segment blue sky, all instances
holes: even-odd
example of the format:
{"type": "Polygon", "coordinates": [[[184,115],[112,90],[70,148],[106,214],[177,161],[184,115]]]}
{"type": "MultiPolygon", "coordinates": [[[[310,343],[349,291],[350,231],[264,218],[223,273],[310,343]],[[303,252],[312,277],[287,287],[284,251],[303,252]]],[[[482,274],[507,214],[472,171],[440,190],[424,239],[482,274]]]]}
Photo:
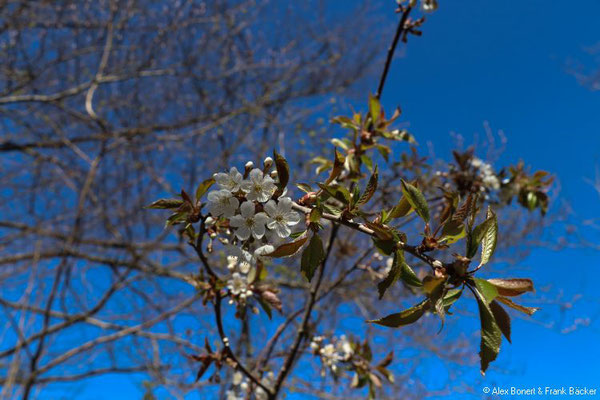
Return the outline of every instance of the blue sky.
{"type": "MultiPolygon", "coordinates": [[[[401,104],[404,120],[422,145],[432,141],[438,156],[447,157],[454,143],[450,131],[462,134],[468,143],[477,135],[483,138],[483,125],[486,120],[494,131],[501,129],[508,140],[507,147],[498,164],[508,164],[524,159],[536,169],[548,170],[558,177],[561,187],[561,198],[566,199],[575,211],[573,222],[599,217],[600,197],[585,180],[593,178],[600,161],[600,92],[593,92],[579,84],[566,70],[571,59],[590,60],[583,48],[600,42],[598,23],[600,1],[584,0],[573,3],[540,0],[483,2],[472,0],[453,1],[441,0],[440,10],[428,17],[422,38],[411,38],[407,47],[401,47],[402,56],[394,60],[382,99],[387,110],[401,104]]],[[[599,317],[600,302],[594,286],[595,268],[600,266],[600,253],[581,249],[556,252],[540,248],[523,262],[522,273],[532,276],[539,287],[551,285],[555,291],[564,290],[567,296],[581,292],[585,296],[566,315],[564,323],[557,307],[549,307],[535,318],[542,322],[555,321],[555,330],[520,319],[514,319],[512,345],[504,344],[496,368],[490,369],[483,383],[475,385],[474,398],[482,398],[479,391],[486,385],[514,386],[518,387],[576,385],[600,388],[596,362],[600,357],[597,322],[568,334],[558,332],[576,318],[599,317]]],[[[137,384],[129,379],[106,377],[96,379],[77,398],[101,399],[105,385],[118,385],[120,390],[110,395],[111,399],[128,399],[138,391],[137,384]]],[[[464,322],[464,329],[477,329],[477,320],[464,322]]],[[[591,231],[589,240],[599,242],[600,232],[591,231]]],[[[395,27],[394,20],[388,18],[390,36],[395,27]]],[[[535,305],[535,296],[531,296],[528,304],[535,305]]],[[[478,371],[473,371],[473,379],[479,379],[478,371]]]]}
{"type": "MultiPolygon", "coordinates": [[[[486,120],[494,131],[502,129],[508,140],[507,147],[498,164],[514,163],[522,158],[536,169],[548,170],[558,177],[561,187],[561,197],[567,200],[575,211],[573,222],[599,217],[600,197],[585,180],[593,178],[600,159],[600,94],[579,85],[574,77],[566,72],[570,60],[590,60],[583,49],[600,42],[597,18],[600,13],[600,1],[580,1],[575,4],[529,0],[520,2],[441,1],[440,9],[425,24],[423,37],[411,40],[402,58],[396,59],[382,100],[388,108],[400,103],[412,131],[421,142],[434,142],[437,155],[444,157],[453,144],[450,132],[462,133],[468,143],[477,135],[483,138],[483,124],[486,120]]],[[[492,368],[484,379],[485,384],[517,387],[574,385],[600,387],[596,362],[600,355],[597,321],[570,334],[558,333],[576,318],[597,318],[600,302],[594,284],[595,268],[600,266],[600,253],[589,250],[565,250],[558,252],[541,249],[535,251],[523,263],[523,273],[533,277],[538,287],[552,285],[555,293],[563,289],[567,296],[579,292],[585,295],[562,319],[557,307],[548,307],[535,318],[545,323],[554,320],[556,328],[550,329],[519,319],[513,322],[513,345],[504,344],[497,365],[509,373],[492,368]]],[[[588,232],[590,241],[600,242],[598,232],[588,232]]],[[[475,398],[479,398],[484,383],[475,385],[475,398]]],[[[475,322],[464,324],[476,328],[475,322]]],[[[533,306],[535,299],[533,295],[529,300],[533,306]]]]}

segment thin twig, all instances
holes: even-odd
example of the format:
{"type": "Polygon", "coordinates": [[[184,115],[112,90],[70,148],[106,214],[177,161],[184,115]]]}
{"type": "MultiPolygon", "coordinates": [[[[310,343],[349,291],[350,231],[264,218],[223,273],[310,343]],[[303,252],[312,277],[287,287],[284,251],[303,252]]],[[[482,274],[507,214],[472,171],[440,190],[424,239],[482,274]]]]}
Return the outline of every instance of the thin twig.
{"type": "Polygon", "coordinates": [[[409,6],[402,10],[402,14],[394,37],[392,42],[389,48],[383,70],[377,90],[374,96],[378,99],[380,98],[385,84],[386,79],[397,44],[404,30],[405,25],[412,8],[409,6]]]}
{"type": "Polygon", "coordinates": [[[304,315],[300,326],[297,332],[295,340],[287,357],[281,369],[276,381],[273,392],[270,397],[270,399],[275,399],[281,388],[288,374],[291,370],[292,365],[296,359],[301,344],[307,334],[307,328],[310,318],[312,310],[316,302],[318,293],[324,274],[325,266],[332,250],[333,246],[339,227],[339,225],[334,224],[330,236],[325,256],[318,269],[318,275],[315,283],[311,289],[307,303],[304,310],[304,315]]]}

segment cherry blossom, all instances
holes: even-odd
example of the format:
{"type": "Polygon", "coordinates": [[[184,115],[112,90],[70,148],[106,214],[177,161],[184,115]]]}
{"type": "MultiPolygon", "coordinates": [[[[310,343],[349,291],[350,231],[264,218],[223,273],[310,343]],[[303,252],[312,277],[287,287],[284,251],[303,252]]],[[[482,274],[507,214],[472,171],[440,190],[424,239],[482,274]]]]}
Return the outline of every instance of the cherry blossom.
{"type": "Polygon", "coordinates": [[[225,189],[233,193],[238,192],[242,183],[243,179],[243,175],[234,167],[232,167],[229,173],[214,173],[213,177],[218,186],[222,189],[225,189]]]}
{"type": "Polygon", "coordinates": [[[243,300],[252,295],[253,293],[249,286],[246,275],[244,276],[237,272],[233,273],[231,278],[228,282],[227,288],[231,291],[231,295],[238,296],[243,300]]]}
{"type": "Polygon", "coordinates": [[[235,233],[239,240],[248,240],[251,236],[257,239],[261,239],[265,233],[265,225],[268,221],[268,216],[263,212],[255,213],[255,206],[253,202],[247,201],[240,206],[241,215],[235,215],[230,220],[230,226],[237,228],[235,233]]]}
{"type": "Polygon", "coordinates": [[[217,190],[209,192],[207,196],[208,202],[208,209],[210,213],[213,217],[217,217],[222,215],[227,218],[232,217],[235,213],[239,205],[238,199],[232,196],[231,192],[225,189],[217,190]]]}
{"type": "Polygon", "coordinates": [[[269,175],[264,175],[260,169],[256,168],[250,171],[248,179],[242,182],[241,187],[244,192],[247,193],[246,198],[251,201],[257,201],[263,203],[268,201],[273,194],[276,188],[274,181],[269,175]]]}
{"type": "Polygon", "coordinates": [[[271,230],[275,231],[279,237],[284,238],[289,236],[291,232],[290,226],[296,225],[300,220],[300,215],[292,210],[292,200],[288,197],[281,197],[277,204],[272,199],[265,204],[264,208],[270,220],[267,223],[267,227],[271,230]]]}

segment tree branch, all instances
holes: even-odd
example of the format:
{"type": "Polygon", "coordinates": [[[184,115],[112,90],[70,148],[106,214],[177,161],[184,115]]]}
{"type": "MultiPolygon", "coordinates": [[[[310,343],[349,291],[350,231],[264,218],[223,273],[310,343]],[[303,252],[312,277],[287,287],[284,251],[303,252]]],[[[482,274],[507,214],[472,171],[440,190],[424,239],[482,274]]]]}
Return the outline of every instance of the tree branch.
{"type": "Polygon", "coordinates": [[[400,20],[398,24],[397,29],[392,42],[388,50],[386,59],[383,70],[375,96],[375,97],[380,100],[387,76],[393,57],[398,42],[404,30],[405,24],[412,9],[409,5],[407,8],[401,9],[402,13],[400,20]]]}

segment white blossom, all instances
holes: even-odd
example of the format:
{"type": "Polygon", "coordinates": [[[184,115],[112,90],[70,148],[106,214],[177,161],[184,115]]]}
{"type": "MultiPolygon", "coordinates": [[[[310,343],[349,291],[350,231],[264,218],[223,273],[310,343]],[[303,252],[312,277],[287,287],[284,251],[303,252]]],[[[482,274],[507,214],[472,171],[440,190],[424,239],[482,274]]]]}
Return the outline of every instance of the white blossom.
{"type": "Polygon", "coordinates": [[[222,215],[227,218],[232,217],[235,213],[239,205],[238,199],[232,196],[231,192],[225,189],[217,190],[210,191],[207,197],[208,201],[208,210],[213,217],[217,217],[222,215]]]}
{"type": "Polygon", "coordinates": [[[271,244],[266,244],[264,245],[259,247],[255,250],[253,254],[256,259],[259,259],[267,254],[271,253],[275,250],[275,246],[271,244]]]}
{"type": "MultiPolygon", "coordinates": [[[[273,372],[268,372],[267,375],[262,378],[261,383],[267,387],[271,387],[274,382],[274,377],[275,379],[273,372]]],[[[257,400],[266,400],[268,399],[268,395],[261,387],[257,387],[255,392],[257,400]]]]}
{"type": "Polygon", "coordinates": [[[386,275],[388,275],[392,268],[394,259],[393,257],[388,257],[386,260],[386,264],[384,268],[381,272],[386,275]]]}
{"type": "Polygon", "coordinates": [[[247,274],[252,266],[256,263],[256,258],[249,252],[237,246],[231,245],[226,246],[227,260],[227,266],[229,270],[237,270],[243,274],[247,274]]]}
{"type": "Polygon", "coordinates": [[[245,277],[236,271],[229,280],[227,286],[233,296],[239,296],[243,300],[252,295],[253,293],[249,286],[246,275],[245,277]]]}
{"type": "Polygon", "coordinates": [[[233,376],[232,384],[235,386],[239,386],[241,383],[243,379],[243,375],[240,371],[236,371],[233,376]]]}
{"type": "Polygon", "coordinates": [[[335,372],[337,369],[337,364],[339,357],[337,353],[334,344],[329,343],[323,347],[318,351],[321,357],[322,363],[326,366],[330,368],[335,372]]]}
{"type": "Polygon", "coordinates": [[[338,352],[343,360],[345,360],[345,361],[350,359],[354,353],[354,351],[350,342],[345,335],[342,335],[336,344],[338,352]]]}
{"type": "Polygon", "coordinates": [[[290,226],[296,225],[300,220],[300,215],[296,212],[292,210],[292,200],[288,197],[280,197],[277,204],[272,199],[265,204],[264,208],[267,214],[270,218],[266,226],[271,230],[275,231],[279,237],[284,238],[289,236],[291,232],[290,226]]]}
{"type": "Polygon", "coordinates": [[[226,393],[226,400],[243,400],[244,398],[243,394],[238,395],[235,391],[231,390],[227,390],[226,393]]]}
{"type": "Polygon", "coordinates": [[[213,177],[218,185],[221,189],[225,189],[233,193],[238,192],[240,189],[241,184],[243,180],[243,175],[234,167],[232,167],[229,173],[214,173],[213,177]]]}
{"type": "Polygon", "coordinates": [[[276,187],[272,178],[266,174],[266,177],[260,169],[254,168],[256,169],[251,170],[247,180],[243,181],[241,185],[242,190],[247,194],[246,196],[248,200],[261,202],[263,203],[268,201],[275,191],[276,187]]]}
{"type": "Polygon", "coordinates": [[[478,170],[478,173],[481,178],[483,185],[488,188],[494,190],[498,190],[500,187],[500,182],[498,178],[494,172],[493,167],[489,164],[484,162],[480,159],[476,157],[473,157],[470,162],[471,166],[478,170]]]}
{"type": "Polygon", "coordinates": [[[268,216],[263,212],[255,213],[255,207],[254,203],[250,201],[245,201],[240,207],[241,215],[233,216],[230,220],[230,226],[237,228],[235,232],[236,236],[241,240],[246,240],[252,236],[257,239],[261,239],[265,233],[265,225],[268,220],[268,216]]]}

